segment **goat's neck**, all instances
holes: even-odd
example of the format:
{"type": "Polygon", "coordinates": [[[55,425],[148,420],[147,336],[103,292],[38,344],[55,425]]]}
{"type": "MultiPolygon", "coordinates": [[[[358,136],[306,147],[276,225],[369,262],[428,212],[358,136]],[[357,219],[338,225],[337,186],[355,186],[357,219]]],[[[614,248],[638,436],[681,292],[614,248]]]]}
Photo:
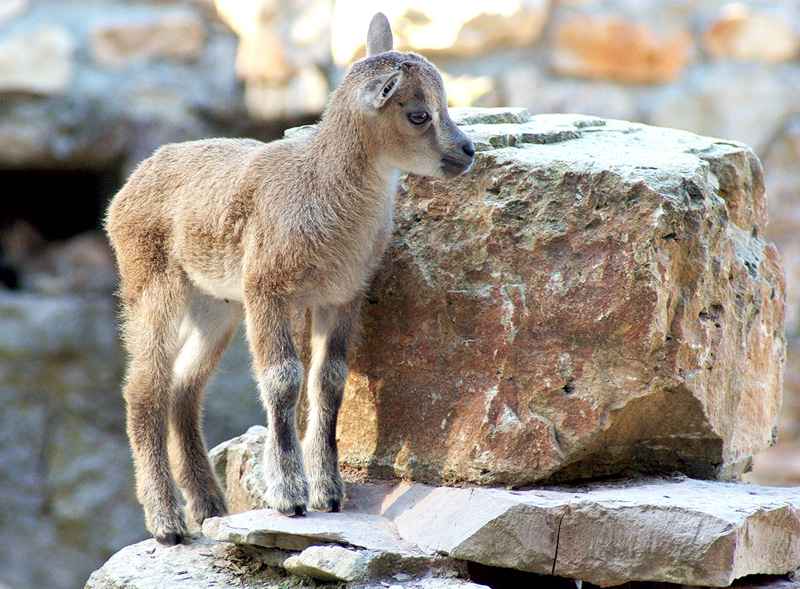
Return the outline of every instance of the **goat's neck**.
{"type": "Polygon", "coordinates": [[[362,125],[353,117],[342,117],[332,120],[326,120],[318,132],[309,143],[309,150],[321,164],[319,168],[324,175],[326,184],[338,187],[359,201],[380,198],[388,192],[393,196],[397,188],[399,173],[397,168],[366,133],[362,125]]]}

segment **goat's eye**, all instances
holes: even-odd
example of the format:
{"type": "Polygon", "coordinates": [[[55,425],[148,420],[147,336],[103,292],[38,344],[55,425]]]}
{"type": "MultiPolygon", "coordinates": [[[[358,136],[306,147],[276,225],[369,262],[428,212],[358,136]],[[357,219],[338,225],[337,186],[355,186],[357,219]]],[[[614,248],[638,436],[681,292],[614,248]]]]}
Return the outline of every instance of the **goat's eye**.
{"type": "Polygon", "coordinates": [[[421,125],[425,123],[430,117],[427,112],[421,111],[419,112],[412,112],[407,115],[410,122],[415,125],[421,125]]]}

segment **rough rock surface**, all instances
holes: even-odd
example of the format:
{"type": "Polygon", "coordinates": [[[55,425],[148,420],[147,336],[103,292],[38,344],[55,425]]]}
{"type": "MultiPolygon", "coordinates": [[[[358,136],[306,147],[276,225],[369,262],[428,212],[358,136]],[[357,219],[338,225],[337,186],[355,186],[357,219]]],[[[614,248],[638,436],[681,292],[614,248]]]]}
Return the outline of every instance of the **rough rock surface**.
{"type": "Polygon", "coordinates": [[[332,582],[342,581],[347,582],[361,579],[366,575],[367,559],[361,551],[350,550],[344,547],[334,546],[325,547],[321,546],[312,546],[304,550],[300,554],[291,556],[284,561],[284,566],[290,573],[300,576],[306,576],[323,581],[332,582]]]}
{"type": "Polygon", "coordinates": [[[384,559],[379,567],[368,568],[383,558],[375,553],[353,550],[338,546],[315,546],[296,554],[277,550],[266,550],[255,547],[217,543],[200,537],[188,546],[165,547],[150,539],[125,548],[116,554],[101,568],[92,574],[85,585],[85,589],[174,589],[196,589],[200,587],[213,587],[221,589],[298,589],[319,587],[319,581],[336,583],[347,582],[347,589],[483,589],[486,587],[457,577],[451,572],[434,571],[421,574],[411,574],[395,566],[393,559],[384,559]],[[380,573],[380,578],[370,578],[371,573],[380,573]]]}
{"type": "MultiPolygon", "coordinates": [[[[777,489],[745,484],[693,480],[680,477],[518,491],[498,489],[432,487],[417,483],[384,484],[347,483],[347,499],[340,514],[311,513],[305,518],[286,518],[267,508],[205,521],[203,534],[220,541],[297,551],[331,543],[368,552],[349,556],[352,561],[364,562],[367,573],[377,570],[375,553],[391,554],[397,570],[415,571],[414,564],[430,559],[428,567],[459,571],[451,562],[441,560],[441,554],[462,561],[581,580],[605,587],[631,581],[675,583],[704,586],[727,586],[736,579],[753,574],[782,575],[800,566],[800,489],[777,489]]],[[[264,429],[256,426],[246,434],[213,450],[216,463],[238,464],[243,468],[229,469],[223,481],[229,498],[235,497],[241,510],[262,504],[259,493],[252,483],[252,473],[260,471],[264,429]]],[[[306,561],[320,562],[331,556],[308,555],[306,561]]]]}
{"type": "Polygon", "coordinates": [[[116,554],[100,569],[92,574],[86,584],[86,589],[109,589],[123,587],[127,589],[194,588],[199,587],[242,588],[243,578],[247,578],[247,586],[256,589],[270,589],[288,586],[281,582],[281,575],[275,571],[267,570],[260,579],[248,574],[253,567],[236,567],[241,559],[234,555],[229,555],[230,547],[204,539],[199,540],[188,546],[164,547],[151,539],[127,547],[116,554]]]}
{"type": "Polygon", "coordinates": [[[519,110],[490,112],[492,124],[480,123],[480,111],[454,113],[479,150],[473,171],[449,183],[408,176],[399,199],[396,236],[365,304],[363,339],[355,353],[339,423],[340,459],[346,470],[364,477],[400,477],[425,482],[523,485],[545,480],[567,480],[635,471],[735,480],[750,465],[753,455],[773,442],[785,358],[784,319],[785,280],[775,248],[762,240],[766,214],[760,162],[745,145],[672,130],[574,115],[530,116],[519,110]]]}
{"type": "Polygon", "coordinates": [[[467,579],[470,562],[611,586],[631,581],[725,587],[739,577],[755,574],[784,575],[800,565],[800,491],[685,479],[650,481],[567,489],[517,492],[494,489],[433,488],[420,484],[378,485],[366,483],[347,484],[351,502],[338,517],[338,524],[350,518],[353,525],[363,525],[363,516],[382,519],[408,541],[418,543],[413,554],[375,545],[362,547],[330,535],[325,513],[311,518],[288,518],[266,510],[206,521],[204,532],[220,544],[201,538],[189,546],[166,548],[150,540],[123,549],[90,577],[86,588],[194,587],[201,578],[204,586],[305,587],[296,577],[347,583],[350,589],[373,587],[478,587],[467,579]],[[282,537],[280,549],[264,539],[282,537]]]}
{"type": "Polygon", "coordinates": [[[402,540],[394,526],[385,518],[375,514],[356,512],[321,513],[311,512],[306,517],[294,519],[283,516],[271,509],[261,509],[236,514],[223,518],[213,518],[203,525],[205,535],[217,540],[290,550],[303,550],[309,546],[331,542],[363,548],[413,554],[417,547],[402,540]],[[269,530],[266,534],[252,533],[257,529],[269,530]]]}

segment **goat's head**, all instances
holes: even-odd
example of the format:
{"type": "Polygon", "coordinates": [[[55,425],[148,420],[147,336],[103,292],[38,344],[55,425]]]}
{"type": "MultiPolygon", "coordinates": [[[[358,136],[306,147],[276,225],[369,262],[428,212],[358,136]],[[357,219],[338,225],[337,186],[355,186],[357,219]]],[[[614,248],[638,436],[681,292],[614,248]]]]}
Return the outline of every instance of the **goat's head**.
{"type": "Polygon", "coordinates": [[[447,101],[442,78],[436,68],[423,57],[413,53],[392,52],[393,39],[389,24],[384,14],[378,13],[371,21],[367,43],[367,57],[352,65],[347,77],[354,76],[357,81],[358,106],[371,135],[379,139],[386,158],[396,167],[404,171],[444,179],[452,178],[469,169],[473,161],[474,149],[472,142],[455,124],[448,114],[447,101]]]}

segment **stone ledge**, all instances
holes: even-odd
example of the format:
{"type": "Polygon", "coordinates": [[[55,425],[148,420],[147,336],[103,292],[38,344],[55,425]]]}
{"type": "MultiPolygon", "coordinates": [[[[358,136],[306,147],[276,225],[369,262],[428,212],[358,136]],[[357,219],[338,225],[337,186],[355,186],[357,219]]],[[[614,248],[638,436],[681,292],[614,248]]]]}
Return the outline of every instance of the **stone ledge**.
{"type": "MultiPolygon", "coordinates": [[[[489,489],[436,488],[418,484],[402,483],[385,495],[383,487],[365,483],[349,485],[348,494],[383,495],[381,528],[386,529],[391,521],[402,539],[427,555],[444,554],[460,560],[576,579],[607,587],[631,581],[645,581],[723,587],[744,576],[756,574],[784,574],[800,566],[800,490],[772,489],[739,484],[684,479],[592,487],[581,491],[559,490],[512,491],[489,489]]],[[[256,536],[256,545],[301,548],[294,542],[324,544],[332,542],[374,550],[387,550],[386,544],[330,533],[331,523],[340,529],[366,524],[361,513],[312,514],[307,518],[290,519],[266,510],[207,521],[202,530],[211,538],[247,544],[256,536]]]]}
{"type": "Polygon", "coordinates": [[[485,586],[470,582],[467,561],[541,573],[537,583],[563,582],[565,576],[605,587],[634,580],[633,587],[652,587],[653,582],[700,586],[727,586],[737,576],[756,573],[787,574],[781,577],[756,577],[738,582],[739,587],[774,589],[797,587],[793,574],[784,568],[800,565],[799,489],[771,489],[748,485],[683,479],[585,486],[580,488],[522,491],[440,488],[404,483],[398,485],[348,484],[348,500],[342,513],[290,518],[265,509],[206,521],[203,531],[222,542],[200,537],[189,546],[163,547],[151,539],[121,550],[89,578],[85,589],[142,589],[199,587],[274,589],[311,587],[330,582],[349,589],[376,589],[389,586],[401,589],[432,588],[475,589],[485,586]],[[411,554],[402,545],[398,552],[382,538],[373,543],[364,532],[357,539],[351,532],[367,521],[420,544],[411,554]]]}
{"type": "Polygon", "coordinates": [[[203,533],[214,540],[288,550],[302,550],[313,545],[333,543],[364,548],[410,554],[416,554],[420,552],[416,546],[402,540],[390,519],[375,514],[354,512],[325,513],[309,512],[306,517],[294,518],[285,517],[270,509],[263,509],[236,514],[222,518],[213,518],[204,522],[203,533]]]}
{"type": "MultiPolygon", "coordinates": [[[[306,518],[286,518],[267,508],[205,521],[202,532],[215,540],[298,550],[332,543],[369,551],[390,552],[401,558],[447,556],[457,560],[583,580],[603,587],[635,581],[723,587],[744,576],[759,574],[781,575],[800,567],[800,490],[675,477],[519,491],[502,489],[434,487],[408,481],[397,484],[349,483],[343,512],[335,514],[310,513],[306,518]]],[[[211,458],[228,472],[218,470],[226,485],[227,497],[235,498],[238,510],[262,506],[257,480],[261,467],[261,439],[266,430],[256,425],[243,436],[215,448],[211,458]]]]}

